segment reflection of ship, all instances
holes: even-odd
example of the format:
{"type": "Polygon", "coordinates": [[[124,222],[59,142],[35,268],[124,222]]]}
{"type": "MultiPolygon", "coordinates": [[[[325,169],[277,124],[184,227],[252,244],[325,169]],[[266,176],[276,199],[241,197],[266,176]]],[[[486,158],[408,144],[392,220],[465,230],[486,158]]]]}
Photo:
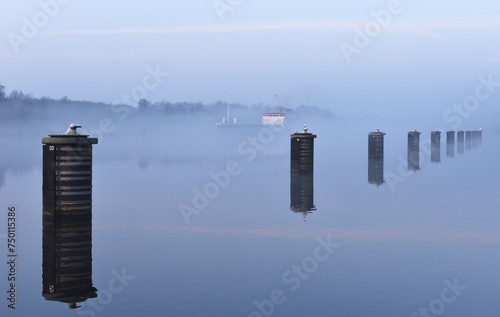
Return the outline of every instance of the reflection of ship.
{"type": "Polygon", "coordinates": [[[286,113],[282,112],[279,104],[277,95],[275,95],[274,100],[273,108],[272,112],[262,113],[263,117],[262,122],[263,125],[279,125],[283,126],[285,123],[285,119],[286,113]]]}

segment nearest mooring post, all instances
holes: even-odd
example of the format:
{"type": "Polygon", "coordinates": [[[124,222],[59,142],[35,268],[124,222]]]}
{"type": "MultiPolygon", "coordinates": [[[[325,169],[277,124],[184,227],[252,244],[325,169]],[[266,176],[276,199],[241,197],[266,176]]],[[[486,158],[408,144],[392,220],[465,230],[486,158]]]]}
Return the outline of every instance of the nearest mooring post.
{"type": "Polygon", "coordinates": [[[86,135],[81,135],[76,131],[80,126],[71,124],[66,133],[42,138],[43,148],[43,275],[43,295],[46,300],[63,302],[68,304],[70,308],[78,308],[77,303],[97,296],[96,290],[92,285],[92,240],[91,229],[92,207],[92,145],[98,142],[97,138],[90,138],[86,135]]]}
{"type": "Polygon", "coordinates": [[[384,139],[385,133],[379,131],[381,130],[377,128],[376,132],[370,132],[368,135],[368,183],[377,185],[377,187],[385,182],[384,179],[384,139]]]}
{"type": "Polygon", "coordinates": [[[455,135],[455,131],[451,130],[446,132],[446,142],[447,146],[446,151],[446,156],[449,157],[454,157],[455,139],[454,141],[455,135]]]}
{"type": "Polygon", "coordinates": [[[292,211],[305,215],[316,209],[314,202],[313,176],[314,170],[314,140],[317,136],[309,132],[305,124],[302,132],[296,132],[290,135],[291,139],[291,156],[290,189],[290,207],[292,211]]]}
{"type": "Polygon", "coordinates": [[[415,129],[416,130],[408,132],[408,138],[407,161],[407,169],[412,171],[416,171],[420,169],[419,164],[419,146],[420,134],[422,134],[415,129]]]}
{"type": "Polygon", "coordinates": [[[436,130],[431,132],[431,162],[435,163],[439,163],[441,161],[440,157],[441,133],[439,130],[436,130]]]}
{"type": "Polygon", "coordinates": [[[464,148],[465,132],[462,130],[458,131],[457,132],[457,153],[464,153],[464,148]]]}

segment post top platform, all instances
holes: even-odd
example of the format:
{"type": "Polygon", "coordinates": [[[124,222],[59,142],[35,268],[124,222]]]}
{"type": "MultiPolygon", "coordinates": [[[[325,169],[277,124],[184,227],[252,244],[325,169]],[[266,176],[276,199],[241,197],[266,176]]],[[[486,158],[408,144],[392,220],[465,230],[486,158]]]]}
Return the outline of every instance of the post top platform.
{"type": "Polygon", "coordinates": [[[77,128],[81,128],[80,124],[79,126],[72,123],[68,129],[65,133],[56,135],[54,134],[47,137],[42,138],[42,144],[80,144],[84,143],[91,144],[97,144],[99,139],[95,138],[89,138],[89,135],[82,135],[77,132],[77,128]]]}

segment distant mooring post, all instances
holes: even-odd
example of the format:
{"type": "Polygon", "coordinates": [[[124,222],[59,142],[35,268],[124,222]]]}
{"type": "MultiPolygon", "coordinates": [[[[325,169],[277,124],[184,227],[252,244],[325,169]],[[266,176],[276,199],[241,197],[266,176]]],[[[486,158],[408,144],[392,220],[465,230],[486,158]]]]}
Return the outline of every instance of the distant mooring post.
{"type": "Polygon", "coordinates": [[[477,130],[472,131],[472,147],[475,148],[479,148],[481,147],[482,131],[481,129],[477,130]]]}
{"type": "Polygon", "coordinates": [[[478,133],[477,136],[477,143],[479,148],[483,147],[482,146],[482,132],[483,132],[481,128],[476,132],[478,133]]]}
{"type": "Polygon", "coordinates": [[[370,132],[368,135],[368,183],[377,185],[377,187],[385,182],[384,179],[384,139],[385,133],[379,131],[381,130],[377,128],[376,132],[370,132]]]}
{"type": "Polygon", "coordinates": [[[97,138],[90,138],[77,132],[79,126],[71,124],[66,133],[42,138],[43,148],[43,262],[42,266],[43,296],[46,300],[67,303],[70,308],[78,308],[77,303],[85,301],[89,298],[97,297],[97,291],[92,284],[92,237],[91,230],[92,208],[92,145],[98,143],[97,138]]]}
{"type": "Polygon", "coordinates": [[[294,134],[290,134],[291,140],[291,150],[290,195],[290,207],[293,212],[303,214],[305,221],[305,216],[312,211],[316,210],[314,203],[314,189],[313,185],[314,165],[314,140],[317,136],[309,132],[305,124],[303,130],[300,134],[297,130],[294,134]]]}
{"type": "Polygon", "coordinates": [[[431,132],[431,162],[435,163],[439,163],[441,161],[440,156],[441,150],[440,152],[441,138],[441,132],[438,130],[436,130],[431,132]]]}
{"type": "Polygon", "coordinates": [[[478,132],[477,130],[473,130],[472,132],[471,130],[472,136],[472,148],[474,148],[474,149],[478,147],[477,141],[478,137],[478,132]]]}
{"type": "Polygon", "coordinates": [[[413,171],[417,171],[420,169],[419,164],[419,144],[420,136],[421,132],[418,132],[416,129],[413,131],[408,132],[408,138],[407,161],[407,169],[413,171]]]}
{"type": "Polygon", "coordinates": [[[465,132],[462,130],[458,131],[457,132],[457,153],[464,153],[464,148],[465,132]]]}
{"type": "Polygon", "coordinates": [[[465,134],[465,147],[468,151],[472,149],[472,131],[466,131],[465,134]]]}
{"type": "Polygon", "coordinates": [[[446,132],[446,145],[447,143],[446,152],[446,156],[449,157],[454,157],[454,152],[455,142],[454,137],[455,139],[455,131],[451,130],[450,130],[446,132]]]}

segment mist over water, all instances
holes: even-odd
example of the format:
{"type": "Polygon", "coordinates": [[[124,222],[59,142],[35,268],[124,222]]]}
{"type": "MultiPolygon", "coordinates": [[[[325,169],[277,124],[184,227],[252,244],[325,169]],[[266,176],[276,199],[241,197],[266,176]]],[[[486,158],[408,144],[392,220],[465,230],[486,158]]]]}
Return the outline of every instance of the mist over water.
{"type": "Polygon", "coordinates": [[[35,119],[9,123],[2,126],[0,173],[0,196],[3,206],[14,204],[19,211],[19,307],[20,313],[39,316],[72,315],[84,316],[153,315],[160,311],[173,316],[250,316],[264,313],[259,308],[269,311],[272,303],[272,316],[350,316],[375,315],[408,316],[441,296],[441,290],[449,286],[444,281],[466,286],[453,301],[445,305],[446,315],[469,316],[481,307],[481,316],[493,316],[498,310],[499,284],[497,269],[500,263],[499,238],[497,160],[500,154],[500,132],[486,116],[464,121],[463,130],[483,129],[482,146],[450,158],[446,156],[445,132],[450,128],[439,118],[343,118],[304,114],[292,117],[284,128],[275,130],[260,125],[260,118],[245,120],[256,125],[216,126],[223,114],[205,116],[177,115],[173,116],[135,115],[122,120],[112,112],[105,115],[112,121],[113,131],[99,135],[99,120],[82,112],[41,123],[35,119]],[[63,133],[71,122],[83,125],[82,131],[100,139],[93,149],[92,239],[93,281],[98,297],[79,304],[83,306],[72,312],[64,303],[46,301],[42,296],[41,269],[42,205],[42,137],[63,133]],[[304,122],[316,136],[314,158],[314,210],[306,215],[291,210],[290,171],[290,134],[302,130],[304,122]],[[378,128],[385,133],[384,164],[384,184],[378,186],[368,183],[368,133],[378,128]],[[407,131],[420,130],[420,149],[429,148],[429,154],[420,153],[420,171],[407,171],[407,131]],[[430,133],[437,128],[441,130],[441,163],[431,163],[430,133]],[[109,299],[109,283],[123,268],[132,279],[109,299]],[[180,208],[183,204],[196,211],[187,218],[180,208]],[[328,240],[339,244],[330,253],[324,245],[328,240]],[[271,299],[273,289],[281,292],[274,303],[271,299]]]}

